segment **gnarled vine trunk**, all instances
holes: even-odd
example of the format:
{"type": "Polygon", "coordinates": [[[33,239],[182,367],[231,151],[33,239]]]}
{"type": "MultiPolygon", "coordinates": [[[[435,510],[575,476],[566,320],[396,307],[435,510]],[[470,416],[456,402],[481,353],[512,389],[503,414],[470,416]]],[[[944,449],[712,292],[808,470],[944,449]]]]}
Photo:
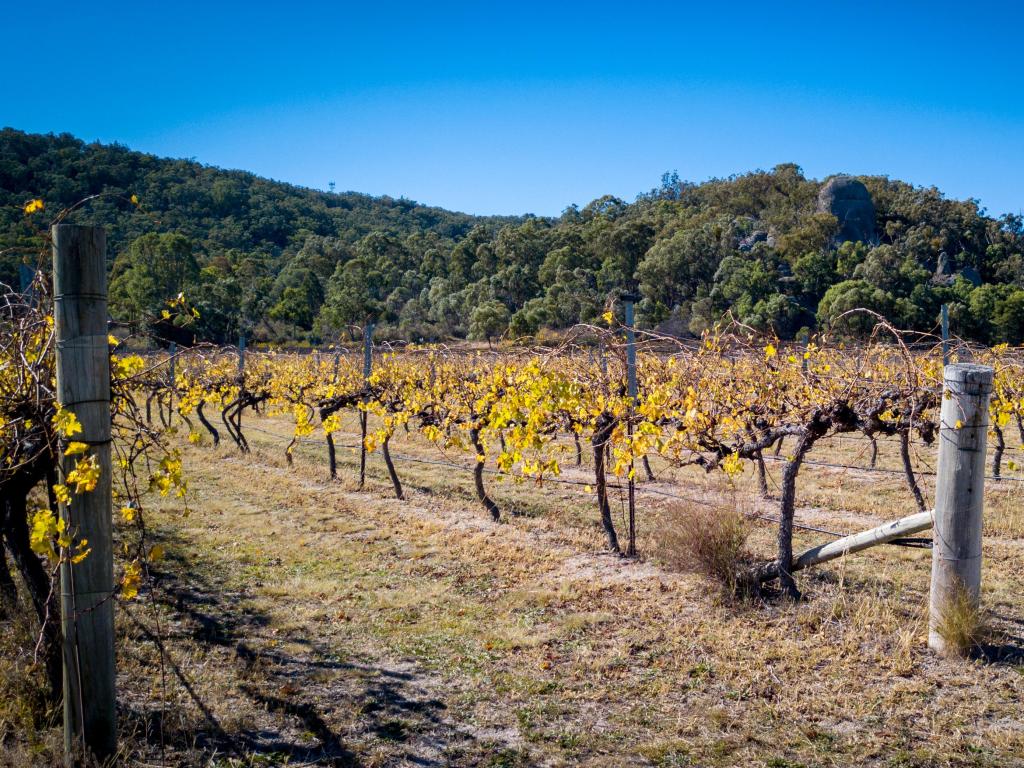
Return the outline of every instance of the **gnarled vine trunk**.
{"type": "Polygon", "coordinates": [[[591,439],[595,465],[595,478],[599,508],[602,525],[606,535],[608,547],[612,552],[621,553],[617,535],[614,527],[607,495],[606,468],[605,460],[609,441],[614,427],[614,420],[606,414],[602,414],[598,419],[596,427],[591,439]]]}
{"type": "Polygon", "coordinates": [[[366,441],[368,425],[368,413],[364,410],[360,410],[360,420],[361,437],[360,446],[360,461],[359,488],[362,489],[365,484],[366,456],[367,455],[366,446],[366,441]]]}
{"type": "Polygon", "coordinates": [[[758,450],[754,457],[757,471],[759,493],[762,498],[769,499],[770,495],[767,479],[767,473],[762,450],[758,450]]]}
{"type": "Polygon", "coordinates": [[[329,469],[329,475],[332,480],[337,478],[337,462],[335,445],[332,434],[329,432],[326,436],[326,442],[328,447],[329,469]]]}
{"type": "Polygon", "coordinates": [[[910,441],[909,429],[900,430],[900,445],[901,457],[907,482],[913,494],[918,507],[919,511],[926,511],[926,506],[924,498],[916,479],[911,460],[909,445],[910,441]]]}
{"type": "Polygon", "coordinates": [[[39,558],[31,548],[27,517],[27,497],[30,487],[19,484],[17,488],[4,488],[2,504],[3,519],[0,523],[3,539],[23,580],[39,622],[42,640],[42,650],[47,680],[53,702],[59,701],[62,694],[63,670],[60,630],[59,592],[52,588],[53,582],[39,558]]]}
{"type": "Polygon", "coordinates": [[[995,436],[995,442],[992,459],[992,475],[996,481],[1001,480],[1001,465],[1002,459],[1005,449],[1005,440],[1003,431],[997,424],[992,423],[992,429],[995,436]]]}
{"type": "Polygon", "coordinates": [[[779,507],[779,526],[777,536],[777,555],[775,560],[753,568],[740,579],[739,587],[756,591],[759,584],[778,579],[783,593],[792,600],[799,600],[801,595],[791,570],[793,557],[793,537],[796,495],[796,482],[802,462],[815,443],[827,430],[826,422],[816,417],[814,421],[800,433],[792,456],[786,463],[782,473],[779,507]]]}
{"type": "Polygon", "coordinates": [[[220,435],[218,431],[209,421],[206,417],[203,410],[205,405],[205,401],[200,400],[196,408],[196,413],[198,418],[203,425],[210,433],[212,437],[214,447],[218,446],[220,441],[220,435]]]}
{"type": "Polygon", "coordinates": [[[395,491],[396,498],[400,500],[404,500],[404,492],[389,451],[389,443],[392,435],[387,435],[382,443],[382,454],[391,480],[395,491]]]}
{"type": "MultiPolygon", "coordinates": [[[[759,492],[761,498],[766,499],[770,498],[769,490],[767,480],[767,472],[764,459],[763,448],[758,448],[753,454],[757,473],[759,492]]],[[[755,433],[748,427],[747,432],[753,442],[757,442],[755,433]]]]}
{"type": "Polygon", "coordinates": [[[652,482],[655,480],[655,476],[650,464],[649,460],[646,454],[641,457],[641,462],[644,469],[647,481],[652,482]]]}
{"type": "Polygon", "coordinates": [[[480,458],[484,455],[484,447],[480,439],[480,430],[475,427],[470,430],[470,436],[472,444],[476,452],[476,462],[474,468],[474,479],[475,487],[478,498],[495,522],[500,521],[500,509],[487,494],[483,481],[484,463],[480,458]]]}

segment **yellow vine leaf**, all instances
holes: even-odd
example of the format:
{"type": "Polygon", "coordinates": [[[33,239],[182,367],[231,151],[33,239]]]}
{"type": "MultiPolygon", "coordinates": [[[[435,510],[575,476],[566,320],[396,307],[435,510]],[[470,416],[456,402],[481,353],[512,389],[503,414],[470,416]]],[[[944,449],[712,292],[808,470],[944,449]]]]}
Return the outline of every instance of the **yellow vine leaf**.
{"type": "Polygon", "coordinates": [[[78,460],[74,469],[68,473],[66,480],[68,484],[75,484],[75,494],[94,491],[100,476],[100,466],[96,456],[90,456],[85,458],[78,460]]]}
{"type": "Polygon", "coordinates": [[[735,477],[743,472],[743,463],[737,452],[734,452],[722,461],[722,468],[730,479],[735,477]]]}
{"type": "Polygon", "coordinates": [[[138,594],[141,583],[142,571],[141,566],[137,560],[127,563],[121,582],[121,598],[128,600],[135,598],[138,594]]]}
{"type": "Polygon", "coordinates": [[[69,504],[71,501],[71,493],[67,486],[63,484],[55,484],[52,488],[56,500],[61,504],[69,504]]]}
{"type": "Polygon", "coordinates": [[[88,539],[82,539],[79,543],[77,548],[78,550],[70,559],[71,563],[76,565],[82,562],[91,552],[91,548],[85,548],[88,542],[88,539]]]}
{"type": "Polygon", "coordinates": [[[73,436],[82,432],[82,426],[76,416],[72,411],[60,405],[53,417],[52,422],[57,433],[62,437],[68,438],[73,436]]]}
{"type": "Polygon", "coordinates": [[[53,540],[57,533],[57,520],[51,510],[47,508],[37,510],[33,515],[30,533],[30,548],[37,554],[51,557],[55,555],[53,544],[53,540]]]}

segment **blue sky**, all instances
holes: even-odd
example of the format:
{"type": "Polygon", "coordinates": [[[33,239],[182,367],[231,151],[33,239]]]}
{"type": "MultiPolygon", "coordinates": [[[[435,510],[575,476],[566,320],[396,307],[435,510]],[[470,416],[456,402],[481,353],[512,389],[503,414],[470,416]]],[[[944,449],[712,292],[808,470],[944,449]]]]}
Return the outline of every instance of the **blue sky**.
{"type": "Polygon", "coordinates": [[[87,140],[116,141],[137,149],[252,172],[307,186],[393,195],[473,213],[553,213],[609,193],[631,200],[671,169],[694,182],[794,161],[817,179],[834,172],[877,173],[940,189],[953,198],[975,197],[994,215],[1024,209],[1024,100],[1020,96],[1024,7],[1015,3],[790,2],[602,3],[581,4],[481,3],[50,3],[42,14],[29,3],[5,3],[0,62],[6,74],[0,101],[0,124],[37,132],[70,132],[87,140]]]}

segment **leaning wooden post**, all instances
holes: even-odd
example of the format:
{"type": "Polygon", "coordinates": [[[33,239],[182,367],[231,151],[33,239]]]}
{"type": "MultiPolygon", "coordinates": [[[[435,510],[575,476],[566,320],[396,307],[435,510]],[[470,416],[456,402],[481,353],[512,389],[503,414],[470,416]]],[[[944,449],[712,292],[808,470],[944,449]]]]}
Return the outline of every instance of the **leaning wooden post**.
{"type": "MultiPolygon", "coordinates": [[[[58,402],[77,416],[83,430],[72,439],[88,444],[90,454],[98,460],[101,474],[93,491],[74,496],[70,504],[61,506],[61,514],[76,539],[88,539],[89,555],[76,566],[64,561],[60,566],[64,669],[64,712],[65,750],[71,760],[80,760],[84,747],[102,761],[116,753],[116,714],[111,496],[111,417],[110,366],[108,338],[105,234],[103,228],[62,224],[52,227],[54,283],[54,319],[56,339],[56,381],[58,402]]],[[[63,475],[72,470],[79,456],[63,458],[63,475]]]]}
{"type": "Polygon", "coordinates": [[[992,367],[964,363],[948,365],[944,370],[943,398],[941,408],[930,604],[929,645],[934,650],[945,651],[945,642],[937,630],[952,601],[964,593],[976,607],[979,601],[981,574],[982,519],[989,398],[993,382],[992,367]]]}

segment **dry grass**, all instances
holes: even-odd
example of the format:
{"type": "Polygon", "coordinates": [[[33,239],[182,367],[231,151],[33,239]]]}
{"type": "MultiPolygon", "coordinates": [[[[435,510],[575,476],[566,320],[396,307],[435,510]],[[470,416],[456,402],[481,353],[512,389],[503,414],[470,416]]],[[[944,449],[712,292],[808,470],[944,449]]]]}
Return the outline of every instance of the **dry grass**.
{"type": "Polygon", "coordinates": [[[33,664],[32,651],[36,640],[34,623],[28,619],[33,610],[21,595],[16,605],[0,604],[0,766],[59,765],[58,760],[50,758],[58,753],[63,739],[58,728],[60,713],[49,706],[44,676],[39,666],[33,664]]]}
{"type": "Polygon", "coordinates": [[[701,574],[720,586],[725,596],[735,595],[743,570],[750,565],[752,558],[747,548],[752,526],[748,516],[738,508],[738,500],[734,498],[734,504],[720,506],[681,502],[670,504],[661,527],[657,557],[670,566],[701,574]]]}
{"type": "Polygon", "coordinates": [[[976,598],[971,595],[968,590],[961,586],[952,591],[944,605],[939,607],[934,629],[943,642],[945,653],[952,656],[965,657],[978,648],[990,638],[992,632],[985,614],[976,598]]]}
{"type": "MultiPolygon", "coordinates": [[[[272,765],[655,766],[1017,766],[1024,742],[1018,707],[1024,688],[1020,655],[985,664],[938,658],[927,650],[925,613],[930,553],[882,546],[800,576],[806,600],[799,605],[723,603],[700,575],[604,555],[592,498],[579,486],[487,481],[509,519],[494,526],[474,501],[471,473],[399,461],[409,501],[395,501],[379,458],[371,457],[367,490],[357,493],[353,479],[358,456],[342,451],[341,482],[327,482],[322,445],[302,444],[291,469],[285,465],[282,440],[253,430],[256,453],[243,458],[226,448],[184,447],[194,512],[183,520],[170,505],[151,514],[150,523],[169,551],[154,595],[119,615],[123,733],[134,762],[180,766],[272,765]]],[[[897,481],[854,472],[807,468],[801,477],[799,521],[847,532],[905,512],[912,502],[897,481]]],[[[1004,533],[986,539],[983,601],[1006,636],[1020,636],[1024,621],[1019,598],[1024,584],[1019,540],[1004,533]]],[[[669,472],[656,461],[657,487],[720,505],[731,493],[720,478],[697,471],[669,472]]],[[[640,492],[638,541],[642,554],[658,552],[670,511],[661,498],[640,492]]],[[[774,526],[755,524],[750,528],[747,549],[763,558],[774,552],[774,526]]],[[[436,451],[405,435],[396,441],[395,454],[437,458],[436,451]]],[[[854,460],[859,446],[823,447],[830,460],[854,460]]],[[[249,423],[281,436],[289,430],[282,421],[253,417],[249,423]]],[[[735,492],[741,504],[755,504],[750,471],[735,492]]],[[[1009,490],[992,507],[1011,516],[1017,491],[1009,490]]],[[[820,543],[822,535],[801,531],[796,546],[820,543]]],[[[587,479],[587,468],[565,467],[565,478],[587,479]]],[[[899,458],[884,445],[879,463],[899,458]]]]}

